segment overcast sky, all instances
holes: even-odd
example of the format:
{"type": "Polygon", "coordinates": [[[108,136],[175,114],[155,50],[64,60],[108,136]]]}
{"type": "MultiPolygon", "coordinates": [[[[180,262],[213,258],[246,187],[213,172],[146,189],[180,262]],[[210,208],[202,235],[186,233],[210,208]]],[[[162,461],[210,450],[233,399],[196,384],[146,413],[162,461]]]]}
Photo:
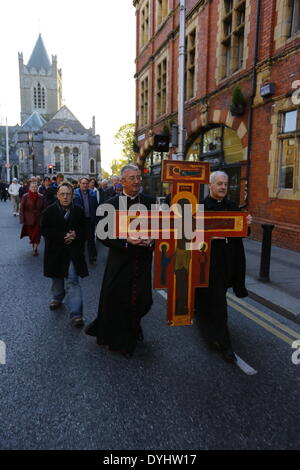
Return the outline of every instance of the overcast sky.
{"type": "Polygon", "coordinates": [[[24,63],[27,64],[39,34],[41,34],[49,56],[57,55],[59,68],[62,68],[63,78],[63,94],[64,102],[86,128],[92,126],[92,116],[96,115],[96,130],[101,136],[103,166],[108,170],[110,160],[120,157],[120,149],[113,144],[113,137],[120,126],[135,120],[135,83],[134,79],[135,67],[135,10],[131,0],[87,0],[83,1],[53,0],[49,2],[38,0],[12,1],[1,2],[0,54],[0,123],[7,114],[9,126],[20,122],[20,101],[18,59],[18,52],[23,52],[24,63]]]}

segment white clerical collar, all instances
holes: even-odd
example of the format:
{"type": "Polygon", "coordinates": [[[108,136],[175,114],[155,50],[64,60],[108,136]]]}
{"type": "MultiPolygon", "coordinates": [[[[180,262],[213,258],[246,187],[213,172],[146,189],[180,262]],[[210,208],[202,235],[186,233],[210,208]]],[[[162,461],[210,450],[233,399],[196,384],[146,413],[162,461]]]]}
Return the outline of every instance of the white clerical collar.
{"type": "Polygon", "coordinates": [[[128,195],[123,189],[123,194],[127,197],[131,199],[129,200],[133,200],[137,198],[136,197],[139,195],[137,194],[134,196],[132,196],[128,195]]]}
{"type": "Polygon", "coordinates": [[[215,197],[210,196],[210,198],[217,202],[218,203],[219,203],[223,202],[224,198],[219,200],[220,199],[213,198],[215,197]]]}

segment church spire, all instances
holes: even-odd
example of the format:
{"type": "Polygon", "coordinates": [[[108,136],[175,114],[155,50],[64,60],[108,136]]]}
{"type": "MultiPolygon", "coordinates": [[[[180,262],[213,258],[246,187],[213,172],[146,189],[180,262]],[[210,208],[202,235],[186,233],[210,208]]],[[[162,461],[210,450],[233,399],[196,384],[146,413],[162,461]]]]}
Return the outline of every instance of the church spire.
{"type": "Polygon", "coordinates": [[[50,60],[45,47],[41,34],[40,33],[36,43],[28,63],[27,65],[27,69],[29,70],[34,67],[37,71],[40,71],[42,67],[47,73],[51,67],[51,65],[50,60]]]}

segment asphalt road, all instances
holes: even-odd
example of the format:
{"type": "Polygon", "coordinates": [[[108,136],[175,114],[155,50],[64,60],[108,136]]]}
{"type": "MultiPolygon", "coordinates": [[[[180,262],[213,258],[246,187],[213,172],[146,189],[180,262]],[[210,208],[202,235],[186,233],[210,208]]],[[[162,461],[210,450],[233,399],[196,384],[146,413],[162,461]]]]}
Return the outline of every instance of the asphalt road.
{"type": "MultiPolygon", "coordinates": [[[[235,352],[258,373],[248,375],[238,367],[225,363],[217,353],[208,349],[195,326],[190,327],[170,328],[165,325],[166,300],[158,293],[154,293],[154,306],[143,322],[145,339],[131,360],[111,353],[96,346],[94,338],[88,337],[82,331],[71,327],[66,310],[51,312],[48,308],[50,297],[50,281],[42,276],[42,256],[32,257],[28,239],[19,240],[20,227],[17,219],[12,216],[11,202],[0,202],[0,340],[6,344],[6,364],[0,364],[0,449],[82,449],[131,450],[278,449],[300,449],[299,411],[300,364],[293,364],[291,343],[300,336],[300,326],[250,300],[240,305],[230,298],[230,324],[235,352]],[[263,318],[257,311],[268,316],[263,318]]],[[[96,314],[106,249],[99,243],[99,263],[91,269],[89,278],[83,280],[85,319],[92,320],[96,314]]]]}

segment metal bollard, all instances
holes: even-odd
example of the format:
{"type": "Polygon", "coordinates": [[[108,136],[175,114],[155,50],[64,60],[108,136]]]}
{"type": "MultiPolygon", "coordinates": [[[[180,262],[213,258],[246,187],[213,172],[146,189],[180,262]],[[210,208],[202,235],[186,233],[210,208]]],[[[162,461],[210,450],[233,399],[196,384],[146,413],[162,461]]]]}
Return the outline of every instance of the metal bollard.
{"type": "Polygon", "coordinates": [[[259,280],[263,282],[269,282],[270,280],[269,273],[270,275],[270,261],[271,255],[272,233],[273,228],[274,230],[274,225],[268,224],[262,224],[263,231],[263,237],[261,255],[261,260],[260,269],[259,280]]]}

